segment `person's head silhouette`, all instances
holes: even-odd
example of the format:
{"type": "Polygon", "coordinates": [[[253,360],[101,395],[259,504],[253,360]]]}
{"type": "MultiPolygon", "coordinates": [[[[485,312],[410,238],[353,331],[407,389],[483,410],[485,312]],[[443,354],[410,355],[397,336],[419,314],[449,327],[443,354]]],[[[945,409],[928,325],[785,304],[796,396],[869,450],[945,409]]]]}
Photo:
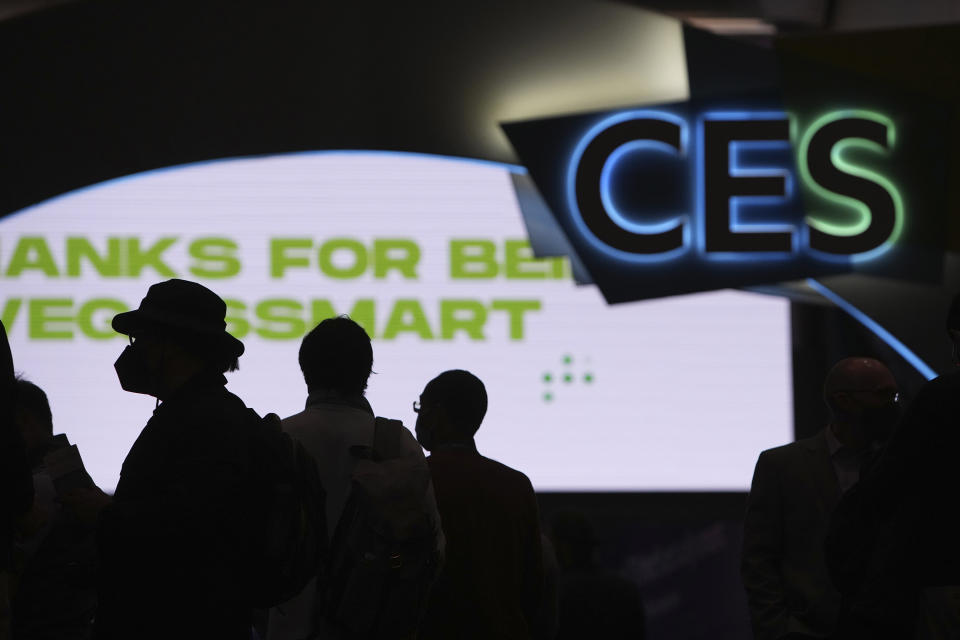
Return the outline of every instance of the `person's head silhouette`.
{"type": "Polygon", "coordinates": [[[244,353],[244,345],[226,331],[226,304],[218,295],[198,283],[175,279],[151,285],[138,309],[119,314],[113,318],[112,326],[117,332],[129,336],[130,342],[115,364],[122,387],[127,391],[151,395],[159,399],[165,399],[195,376],[205,372],[222,373],[238,369],[238,357],[244,353]]]}
{"type": "Polygon", "coordinates": [[[896,381],[887,367],[876,359],[863,357],[851,357],[839,361],[829,371],[824,384],[824,399],[830,410],[834,431],[842,443],[854,449],[862,448],[873,442],[882,442],[889,436],[899,417],[899,393],[896,381]]]}
{"type": "Polygon", "coordinates": [[[27,448],[28,456],[32,457],[38,451],[44,449],[53,438],[53,428],[52,413],[46,393],[37,385],[25,379],[18,377],[16,382],[17,392],[17,402],[15,420],[24,442],[27,448]]]}
{"type": "Polygon", "coordinates": [[[345,315],[323,320],[303,338],[299,352],[299,363],[309,392],[335,393],[345,397],[363,396],[372,370],[373,356],[370,336],[360,325],[345,315]]]}
{"type": "Polygon", "coordinates": [[[417,413],[416,434],[418,442],[429,451],[443,445],[473,444],[473,437],[481,425],[487,409],[487,394],[483,383],[475,375],[463,370],[450,370],[442,373],[427,384],[420,396],[419,403],[414,407],[417,413]]]}

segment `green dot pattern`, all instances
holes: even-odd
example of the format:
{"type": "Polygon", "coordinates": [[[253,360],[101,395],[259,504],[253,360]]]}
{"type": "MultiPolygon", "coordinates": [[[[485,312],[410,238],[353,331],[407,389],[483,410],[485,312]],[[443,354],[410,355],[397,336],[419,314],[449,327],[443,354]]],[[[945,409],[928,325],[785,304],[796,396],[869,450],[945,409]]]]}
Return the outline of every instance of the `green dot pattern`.
{"type": "MultiPolygon", "coordinates": [[[[579,382],[589,385],[595,383],[595,377],[592,371],[576,372],[569,370],[574,362],[573,356],[569,354],[563,354],[561,360],[567,370],[561,373],[557,373],[549,371],[544,371],[541,376],[542,383],[546,385],[551,385],[555,382],[562,381],[565,385],[569,385],[579,382]]],[[[552,403],[555,399],[554,387],[550,386],[548,390],[544,390],[542,394],[542,400],[547,403],[552,403]]],[[[588,356],[583,363],[590,367],[591,360],[588,356]]]]}

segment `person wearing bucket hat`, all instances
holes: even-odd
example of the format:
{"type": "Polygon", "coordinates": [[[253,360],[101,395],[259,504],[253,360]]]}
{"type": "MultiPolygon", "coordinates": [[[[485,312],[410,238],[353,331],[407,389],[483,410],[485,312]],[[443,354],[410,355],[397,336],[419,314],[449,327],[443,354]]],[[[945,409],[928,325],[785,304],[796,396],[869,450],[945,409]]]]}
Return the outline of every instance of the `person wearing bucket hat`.
{"type": "Polygon", "coordinates": [[[125,459],[114,497],[95,490],[77,490],[64,502],[79,516],[96,524],[100,563],[95,638],[249,638],[252,619],[249,572],[244,562],[250,551],[251,522],[247,488],[251,475],[250,410],[225,387],[224,372],[235,369],[244,344],[226,332],[225,303],[218,295],[198,283],[175,279],[152,285],[138,308],[114,317],[113,328],[131,340],[114,365],[123,390],[155,396],[159,404],[125,459]]]}

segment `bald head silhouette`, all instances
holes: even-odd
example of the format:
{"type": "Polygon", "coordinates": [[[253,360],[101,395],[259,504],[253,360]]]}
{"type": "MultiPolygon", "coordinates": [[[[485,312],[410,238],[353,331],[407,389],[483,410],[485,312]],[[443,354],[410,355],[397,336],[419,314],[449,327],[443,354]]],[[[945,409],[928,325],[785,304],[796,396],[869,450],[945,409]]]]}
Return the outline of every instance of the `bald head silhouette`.
{"type": "Polygon", "coordinates": [[[881,362],[875,359],[866,357],[849,357],[838,361],[828,372],[824,385],[824,394],[829,406],[831,397],[835,394],[855,390],[861,391],[872,390],[885,387],[891,387],[896,391],[896,382],[888,368],[881,362]]]}
{"type": "Polygon", "coordinates": [[[824,399],[831,411],[831,423],[838,438],[845,444],[854,448],[860,448],[874,441],[885,440],[897,419],[898,386],[892,374],[884,364],[876,359],[864,357],[850,357],[839,361],[828,372],[824,385],[824,399]]]}

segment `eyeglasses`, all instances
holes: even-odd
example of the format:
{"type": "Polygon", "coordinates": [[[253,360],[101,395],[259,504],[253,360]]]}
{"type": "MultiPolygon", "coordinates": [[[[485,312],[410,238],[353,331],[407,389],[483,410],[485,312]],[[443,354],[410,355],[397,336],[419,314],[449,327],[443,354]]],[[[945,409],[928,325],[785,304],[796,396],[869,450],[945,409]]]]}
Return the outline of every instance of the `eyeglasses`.
{"type": "Polygon", "coordinates": [[[418,414],[425,413],[431,410],[432,405],[425,406],[419,401],[414,401],[412,405],[413,407],[413,411],[418,414]]]}
{"type": "Polygon", "coordinates": [[[148,331],[144,331],[137,334],[132,334],[128,335],[129,344],[133,345],[139,342],[145,343],[157,340],[157,334],[148,331]]]}

